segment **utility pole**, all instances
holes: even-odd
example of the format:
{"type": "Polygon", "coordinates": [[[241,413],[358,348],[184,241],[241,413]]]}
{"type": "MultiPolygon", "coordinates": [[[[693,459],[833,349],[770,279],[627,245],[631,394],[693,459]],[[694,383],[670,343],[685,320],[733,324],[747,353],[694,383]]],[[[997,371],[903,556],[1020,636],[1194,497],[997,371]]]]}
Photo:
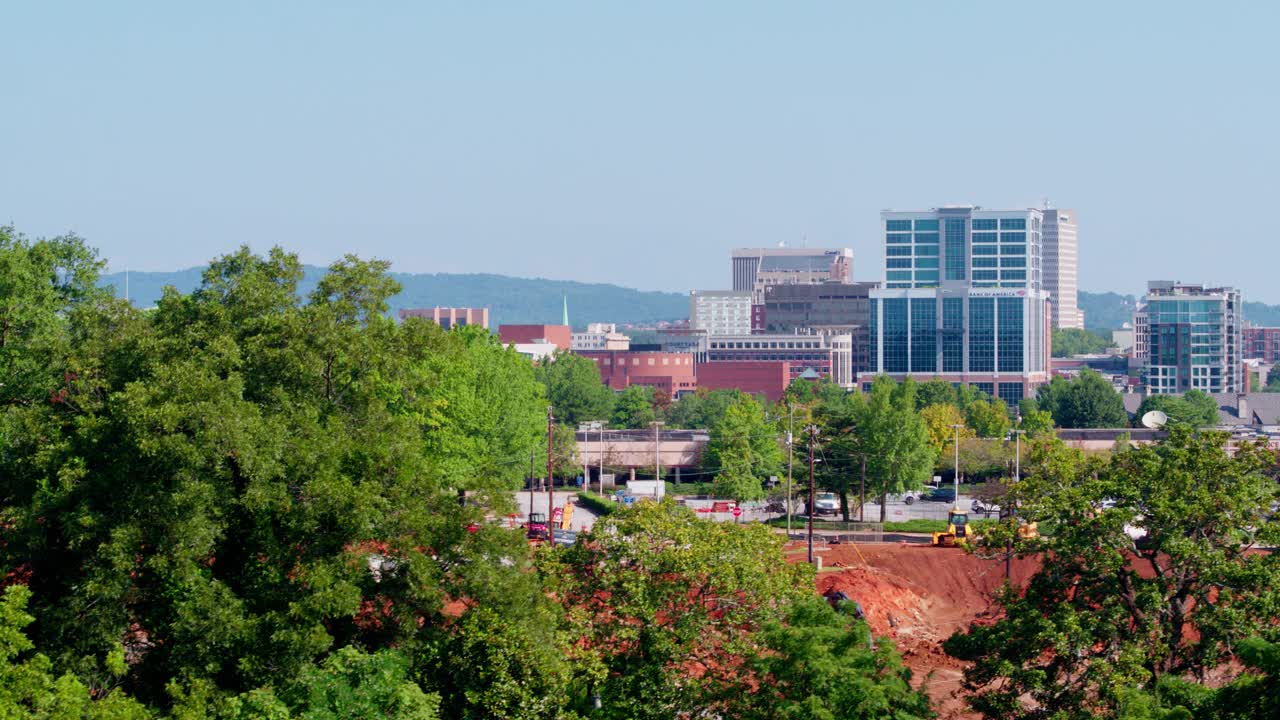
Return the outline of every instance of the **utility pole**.
{"type": "Polygon", "coordinates": [[[603,487],[604,454],[605,453],[603,441],[604,427],[602,422],[599,435],[600,441],[599,466],[599,491],[601,496],[604,496],[603,487]]]}
{"type": "Polygon", "coordinates": [[[548,498],[548,512],[547,519],[548,541],[554,543],[554,532],[552,527],[554,508],[554,491],[553,470],[554,466],[553,435],[554,424],[553,409],[549,406],[547,412],[547,445],[548,451],[547,466],[548,498]]]}
{"type": "Polygon", "coordinates": [[[865,496],[866,472],[866,456],[864,454],[860,456],[861,460],[860,495],[859,522],[864,522],[865,496]]]}
{"type": "MultiPolygon", "coordinates": [[[[660,438],[659,433],[660,427],[666,423],[662,421],[653,421],[655,442],[655,480],[661,480],[660,451],[660,438]]],[[[657,492],[655,485],[655,495],[657,492]]]]}
{"type": "Polygon", "coordinates": [[[792,529],[792,505],[793,501],[792,480],[792,474],[794,454],[793,442],[794,438],[794,408],[793,403],[788,402],[789,420],[789,428],[786,438],[786,442],[788,449],[788,463],[787,486],[785,501],[787,524],[787,533],[789,539],[792,529]]]}
{"type": "Polygon", "coordinates": [[[535,484],[534,479],[534,471],[535,451],[531,448],[530,455],[530,466],[528,482],[529,482],[529,515],[528,522],[531,523],[534,510],[534,500],[535,502],[534,488],[535,484]]]}
{"type": "MultiPolygon", "coordinates": [[[[1015,453],[1015,468],[1013,482],[1016,485],[1020,479],[1020,437],[1023,432],[1020,428],[1022,420],[1020,414],[1017,418],[1014,430],[1016,452],[1015,453]]],[[[1007,582],[1011,577],[1012,545],[1012,538],[1007,542],[1006,553],[1005,573],[1007,582]]],[[[1017,526],[1016,513],[1010,503],[1009,515],[1013,520],[1015,531],[1017,526]]]]}
{"type": "Polygon", "coordinates": [[[813,535],[813,524],[815,493],[814,466],[814,445],[818,431],[816,425],[809,425],[806,429],[809,436],[808,452],[809,470],[809,505],[807,511],[808,524],[807,533],[808,560],[810,564],[814,564],[813,535]]]}

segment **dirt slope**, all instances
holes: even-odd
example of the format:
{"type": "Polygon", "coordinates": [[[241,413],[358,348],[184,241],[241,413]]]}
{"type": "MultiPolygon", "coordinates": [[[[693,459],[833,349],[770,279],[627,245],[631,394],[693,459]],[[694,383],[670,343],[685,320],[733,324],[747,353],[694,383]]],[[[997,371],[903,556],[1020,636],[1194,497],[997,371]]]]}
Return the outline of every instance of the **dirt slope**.
{"type": "MultiPolygon", "coordinates": [[[[893,639],[918,681],[924,681],[943,718],[967,718],[958,692],[963,664],[947,656],[941,649],[942,641],[971,622],[991,614],[991,596],[1005,582],[1003,561],[979,559],[959,549],[944,549],[921,545],[893,544],[865,545],[843,544],[820,551],[824,569],[816,581],[819,593],[838,588],[861,605],[874,635],[893,639]]],[[[1014,561],[1011,580],[1022,585],[1038,567],[1036,561],[1014,561]]],[[[803,551],[790,555],[795,562],[804,560],[803,551]]]]}

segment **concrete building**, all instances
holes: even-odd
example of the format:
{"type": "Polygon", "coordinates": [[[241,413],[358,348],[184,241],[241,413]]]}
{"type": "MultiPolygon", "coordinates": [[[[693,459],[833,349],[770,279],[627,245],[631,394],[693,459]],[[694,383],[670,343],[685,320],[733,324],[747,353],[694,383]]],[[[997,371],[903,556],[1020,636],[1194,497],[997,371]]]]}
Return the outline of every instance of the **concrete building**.
{"type": "Polygon", "coordinates": [[[576,352],[583,351],[624,351],[630,349],[630,338],[626,335],[617,332],[616,324],[608,323],[589,323],[585,332],[571,334],[571,349],[576,352]]]}
{"type": "Polygon", "coordinates": [[[579,354],[594,361],[601,374],[602,381],[613,390],[622,390],[632,385],[640,385],[661,390],[674,398],[697,389],[694,358],[691,354],[654,351],[631,351],[584,351],[579,354]]]}
{"type": "Polygon", "coordinates": [[[870,370],[859,377],[864,386],[877,374],[921,380],[939,379],[968,385],[1013,404],[1049,380],[1050,336],[1050,305],[1042,270],[1042,212],[1036,209],[990,210],[964,204],[916,212],[885,211],[882,215],[886,253],[885,287],[870,290],[870,370]]]}
{"type": "Polygon", "coordinates": [[[751,292],[753,304],[762,304],[764,296],[764,289],[770,286],[796,284],[814,284],[826,282],[850,282],[853,274],[853,259],[852,250],[848,248],[797,248],[777,247],[773,248],[739,248],[732,251],[733,290],[751,292]]]}
{"type": "Polygon", "coordinates": [[[1260,359],[1268,363],[1280,363],[1280,328],[1246,326],[1243,330],[1243,357],[1247,359],[1260,359]]]}
{"type": "Polygon", "coordinates": [[[1042,226],[1044,289],[1050,294],[1052,327],[1084,329],[1084,314],[1078,307],[1078,224],[1077,213],[1071,209],[1047,209],[1042,210],[1043,218],[1042,226]]]}
{"type": "Polygon", "coordinates": [[[570,327],[566,325],[503,324],[499,326],[499,339],[504,345],[519,344],[534,344],[549,343],[564,351],[572,348],[572,335],[570,327]]]}
{"type": "Polygon", "coordinates": [[[708,337],[707,362],[699,365],[699,373],[708,364],[720,362],[788,362],[790,379],[794,379],[811,369],[847,389],[852,389],[856,378],[852,369],[853,345],[852,335],[847,333],[822,334],[818,333],[797,334],[764,334],[708,337]]]}
{"type": "Polygon", "coordinates": [[[1149,394],[1182,393],[1192,388],[1211,393],[1233,393],[1243,391],[1242,354],[1242,303],[1239,291],[1232,288],[1197,285],[1168,281],[1153,281],[1148,284],[1148,291],[1135,316],[1135,355],[1141,364],[1141,378],[1149,394]]]}
{"type": "Polygon", "coordinates": [[[401,309],[398,314],[402,321],[410,317],[424,318],[436,323],[446,330],[463,326],[478,326],[487,330],[489,326],[489,308],[458,308],[436,307],[434,308],[421,308],[401,309]]]}
{"type": "Polygon", "coordinates": [[[752,330],[752,293],[748,291],[727,291],[706,290],[690,292],[689,326],[691,330],[703,332],[710,336],[751,334],[752,330]]]}
{"type": "Polygon", "coordinates": [[[828,333],[847,333],[853,336],[852,366],[854,375],[871,370],[869,332],[871,290],[879,288],[879,283],[864,282],[860,283],[827,283],[816,285],[779,285],[766,288],[763,309],[763,332],[779,334],[813,331],[828,333]]]}

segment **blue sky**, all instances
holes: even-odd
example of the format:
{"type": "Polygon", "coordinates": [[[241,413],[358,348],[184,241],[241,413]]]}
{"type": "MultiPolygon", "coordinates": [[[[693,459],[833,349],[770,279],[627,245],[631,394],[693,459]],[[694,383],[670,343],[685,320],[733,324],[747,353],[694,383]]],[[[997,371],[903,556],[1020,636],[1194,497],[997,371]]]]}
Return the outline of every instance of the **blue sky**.
{"type": "Polygon", "coordinates": [[[1276,3],[608,2],[469,2],[7,3],[0,13],[0,220],[34,236],[77,230],[119,269],[163,270],[193,266],[245,242],[260,250],[278,243],[321,265],[349,252],[391,259],[398,270],[416,272],[486,271],[683,291],[728,286],[730,248],[777,243],[852,246],[858,279],[878,279],[883,271],[878,211],[971,202],[994,208],[1053,203],[1080,213],[1082,289],[1138,292],[1151,277],[1238,285],[1250,299],[1280,302],[1280,246],[1273,225],[1280,147],[1276,3]]]}

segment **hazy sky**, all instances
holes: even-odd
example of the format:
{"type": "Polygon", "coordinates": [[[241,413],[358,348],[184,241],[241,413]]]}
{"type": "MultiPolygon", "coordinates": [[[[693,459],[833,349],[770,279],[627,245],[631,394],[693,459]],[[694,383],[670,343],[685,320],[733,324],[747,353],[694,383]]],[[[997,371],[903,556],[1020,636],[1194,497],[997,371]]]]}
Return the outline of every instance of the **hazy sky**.
{"type": "Polygon", "coordinates": [[[244,242],[260,250],[278,243],[321,265],[349,251],[391,259],[400,271],[486,271],[676,290],[729,286],[730,248],[778,243],[851,246],[858,279],[880,279],[883,264],[878,211],[969,202],[1000,209],[1051,203],[1080,213],[1082,289],[1137,292],[1150,277],[1238,285],[1248,298],[1280,303],[1280,241],[1274,228],[1280,121],[1279,2],[1230,3],[716,2],[126,2],[13,2],[0,5],[0,219],[33,236],[75,230],[101,249],[115,269],[171,270],[199,264],[244,242]]]}

